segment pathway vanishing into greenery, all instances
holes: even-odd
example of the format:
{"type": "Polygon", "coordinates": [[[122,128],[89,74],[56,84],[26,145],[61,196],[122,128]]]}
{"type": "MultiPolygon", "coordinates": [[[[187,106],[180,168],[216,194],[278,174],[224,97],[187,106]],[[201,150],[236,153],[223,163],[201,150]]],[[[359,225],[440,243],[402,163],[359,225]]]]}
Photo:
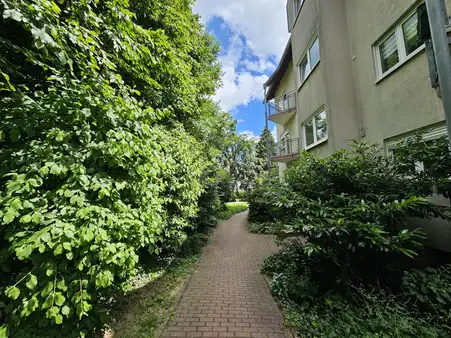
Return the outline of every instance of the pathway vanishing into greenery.
{"type": "Polygon", "coordinates": [[[194,274],[189,283],[182,297],[173,319],[167,327],[163,335],[165,337],[288,337],[290,336],[281,329],[283,318],[273,298],[263,277],[260,273],[260,265],[265,258],[277,251],[273,237],[262,235],[250,234],[247,230],[247,211],[236,215],[227,221],[222,222],[215,231],[194,274]]]}

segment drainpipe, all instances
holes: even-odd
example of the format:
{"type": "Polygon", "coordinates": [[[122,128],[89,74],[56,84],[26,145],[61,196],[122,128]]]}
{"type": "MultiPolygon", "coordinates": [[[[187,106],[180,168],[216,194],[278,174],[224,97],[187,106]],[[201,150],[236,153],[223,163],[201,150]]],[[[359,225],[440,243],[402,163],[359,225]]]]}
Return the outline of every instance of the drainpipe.
{"type": "Polygon", "coordinates": [[[429,21],[431,34],[437,69],[438,77],[443,103],[449,141],[451,142],[451,54],[446,30],[449,25],[449,21],[444,0],[425,0],[429,21]]]}
{"type": "MultiPolygon", "coordinates": [[[[263,86],[264,92],[264,96],[265,114],[265,118],[266,128],[269,133],[268,115],[267,100],[267,98],[266,91],[267,87],[265,83],[263,86]]],[[[266,141],[267,143],[267,151],[268,171],[268,179],[272,178],[271,177],[271,166],[270,151],[271,153],[270,146],[270,141],[268,137],[266,141]]]]}

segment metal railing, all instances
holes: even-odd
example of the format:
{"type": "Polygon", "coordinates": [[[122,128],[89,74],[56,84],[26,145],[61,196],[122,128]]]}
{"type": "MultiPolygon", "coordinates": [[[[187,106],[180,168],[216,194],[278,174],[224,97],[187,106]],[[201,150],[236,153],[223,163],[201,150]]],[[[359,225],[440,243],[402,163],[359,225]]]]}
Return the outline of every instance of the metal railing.
{"type": "Polygon", "coordinates": [[[294,91],[293,93],[282,95],[284,96],[277,97],[269,102],[268,103],[269,116],[273,116],[278,114],[283,113],[294,111],[296,110],[296,94],[294,91]]]}
{"type": "Polygon", "coordinates": [[[300,147],[299,138],[289,138],[291,139],[282,140],[276,144],[276,146],[271,155],[272,158],[278,157],[289,156],[299,154],[300,147]]]}

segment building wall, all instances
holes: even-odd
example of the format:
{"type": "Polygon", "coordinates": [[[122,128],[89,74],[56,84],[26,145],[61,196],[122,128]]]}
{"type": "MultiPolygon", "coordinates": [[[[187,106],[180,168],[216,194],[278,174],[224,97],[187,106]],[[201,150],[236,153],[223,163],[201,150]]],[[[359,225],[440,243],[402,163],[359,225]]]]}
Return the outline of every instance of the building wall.
{"type": "Polygon", "coordinates": [[[329,153],[347,146],[351,140],[356,140],[360,138],[360,120],[357,111],[356,100],[354,88],[355,86],[351,61],[352,59],[349,46],[348,29],[346,21],[346,11],[345,0],[319,0],[320,18],[319,30],[321,51],[322,66],[326,96],[325,100],[328,117],[329,135],[329,153]]]}
{"type": "MultiPolygon", "coordinates": [[[[444,121],[444,115],[442,102],[435,89],[431,88],[427,58],[424,49],[382,80],[378,78],[373,46],[412,9],[422,2],[418,0],[376,0],[372,1],[350,0],[306,0],[292,30],[293,57],[295,73],[299,75],[296,67],[314,33],[318,33],[320,43],[321,61],[305,82],[298,90],[298,123],[304,122],[321,104],[325,104],[328,118],[329,136],[328,142],[308,150],[320,156],[326,156],[337,149],[346,145],[350,139],[358,139],[361,135],[365,140],[383,145],[387,140],[444,121]]],[[[428,244],[451,253],[451,224],[437,220],[409,220],[408,227],[421,227],[428,235],[428,244]]],[[[445,0],[449,13],[451,13],[451,0],[445,0]]]]}
{"type": "MultiPolygon", "coordinates": [[[[372,46],[410,9],[421,2],[410,0],[382,0],[367,2],[356,0],[346,0],[346,15],[349,34],[349,41],[355,85],[356,100],[363,129],[366,133],[366,140],[383,145],[384,140],[417,129],[445,120],[442,103],[435,90],[431,88],[426,54],[424,50],[386,77],[378,81],[372,46]]],[[[446,0],[449,9],[451,7],[451,0],[446,0]]]]}
{"type": "Polygon", "coordinates": [[[297,93],[298,107],[298,120],[302,145],[305,147],[305,137],[302,125],[323,105],[326,109],[328,124],[328,141],[308,150],[319,156],[326,156],[338,149],[346,146],[351,139],[358,139],[360,129],[355,96],[350,52],[347,26],[345,18],[346,14],[345,0],[310,0],[305,1],[292,30],[293,59],[297,85],[299,86],[297,93]],[[298,67],[304,57],[311,42],[317,35],[320,45],[321,60],[302,85],[300,82],[300,75],[298,67]]]}

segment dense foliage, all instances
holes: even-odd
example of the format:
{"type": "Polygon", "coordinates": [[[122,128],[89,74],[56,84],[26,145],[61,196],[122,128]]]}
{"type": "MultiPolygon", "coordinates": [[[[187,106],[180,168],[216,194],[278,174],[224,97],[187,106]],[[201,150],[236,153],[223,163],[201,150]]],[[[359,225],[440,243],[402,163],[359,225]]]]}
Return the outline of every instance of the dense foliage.
{"type": "Polygon", "coordinates": [[[276,144],[273,136],[269,129],[265,127],[260,135],[259,140],[256,146],[256,156],[258,163],[258,170],[260,175],[268,174],[268,170],[271,174],[271,176],[277,176],[277,165],[273,164],[270,165],[270,168],[268,168],[269,164],[268,163],[268,154],[272,154],[276,148],[276,144]]]}
{"type": "Polygon", "coordinates": [[[180,246],[195,226],[204,227],[215,223],[214,215],[220,204],[217,182],[220,155],[227,149],[227,139],[234,133],[235,125],[229,114],[223,113],[207,98],[214,93],[220,82],[220,67],[217,60],[218,46],[192,13],[190,0],[161,1],[119,0],[92,1],[0,0],[0,109],[3,115],[0,130],[0,293],[0,336],[22,337],[57,336],[90,336],[102,326],[113,294],[127,289],[129,280],[135,275],[140,252],[146,251],[155,256],[170,246],[180,246]]]}
{"type": "Polygon", "coordinates": [[[414,219],[438,217],[450,221],[450,208],[436,205],[426,199],[436,191],[446,191],[449,180],[446,174],[451,162],[445,141],[424,142],[418,137],[415,141],[409,141],[399,144],[394,157],[385,157],[377,147],[357,142],[351,150],[341,150],[322,160],[306,152],[285,174],[284,180],[265,183],[255,189],[250,198],[250,218],[261,225],[252,227],[261,232],[277,232],[283,244],[282,251],[266,260],[262,270],[271,280],[272,292],[284,302],[289,314],[287,322],[304,337],[386,337],[442,337],[450,334],[449,309],[451,302],[447,285],[449,271],[404,272],[419,264],[415,259],[423,249],[424,233],[406,225],[414,219]],[[427,164],[423,173],[414,167],[421,161],[427,164]]]}
{"type": "Polygon", "coordinates": [[[226,209],[218,213],[218,218],[223,219],[221,220],[226,220],[230,218],[234,215],[245,211],[248,209],[248,203],[246,202],[230,202],[226,204],[226,209]]]}

